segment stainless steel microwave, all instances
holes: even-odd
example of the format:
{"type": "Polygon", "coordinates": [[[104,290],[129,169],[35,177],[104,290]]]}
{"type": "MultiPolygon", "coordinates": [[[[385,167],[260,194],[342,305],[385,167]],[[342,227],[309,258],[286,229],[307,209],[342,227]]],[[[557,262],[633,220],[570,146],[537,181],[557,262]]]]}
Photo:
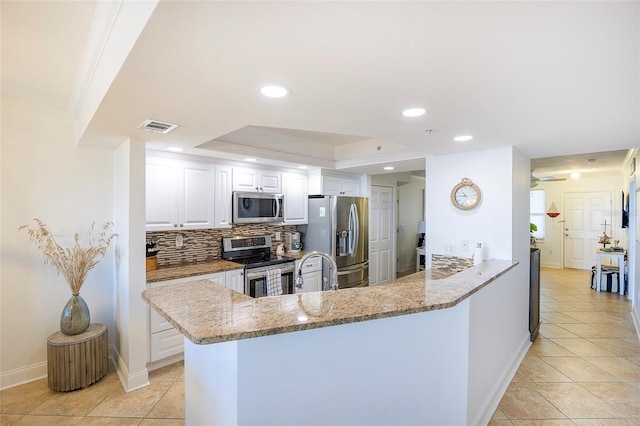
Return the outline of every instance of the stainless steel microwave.
{"type": "Polygon", "coordinates": [[[256,192],[233,192],[233,224],[261,223],[283,223],[284,198],[283,194],[256,192]]]}

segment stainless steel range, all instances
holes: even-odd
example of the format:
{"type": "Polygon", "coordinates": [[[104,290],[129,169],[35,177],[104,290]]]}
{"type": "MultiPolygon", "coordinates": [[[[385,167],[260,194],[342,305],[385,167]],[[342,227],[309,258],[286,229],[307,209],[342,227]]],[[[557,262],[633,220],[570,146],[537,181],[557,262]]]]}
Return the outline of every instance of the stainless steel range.
{"type": "Polygon", "coordinates": [[[257,236],[222,238],[222,259],[245,264],[245,278],[244,293],[252,297],[260,297],[294,293],[294,279],[295,259],[284,256],[278,256],[271,253],[272,240],[270,235],[257,236]]]}

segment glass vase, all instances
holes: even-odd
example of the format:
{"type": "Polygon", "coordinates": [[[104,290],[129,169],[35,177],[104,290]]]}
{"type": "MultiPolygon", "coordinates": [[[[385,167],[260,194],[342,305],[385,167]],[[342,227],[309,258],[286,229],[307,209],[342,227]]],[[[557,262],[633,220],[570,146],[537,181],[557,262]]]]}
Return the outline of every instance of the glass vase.
{"type": "Polygon", "coordinates": [[[90,324],[90,314],[88,306],[82,297],[78,294],[71,296],[63,309],[60,320],[60,329],[63,334],[68,335],[76,335],[82,333],[87,330],[90,324]]]}

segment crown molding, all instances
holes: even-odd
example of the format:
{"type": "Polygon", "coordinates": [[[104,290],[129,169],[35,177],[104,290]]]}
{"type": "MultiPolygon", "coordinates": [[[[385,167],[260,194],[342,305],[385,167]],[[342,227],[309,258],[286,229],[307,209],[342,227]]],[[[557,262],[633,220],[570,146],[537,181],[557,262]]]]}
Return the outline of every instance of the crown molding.
{"type": "Polygon", "coordinates": [[[428,157],[426,153],[417,151],[404,151],[404,152],[388,154],[383,154],[366,157],[362,157],[355,159],[335,161],[335,169],[347,169],[351,168],[369,166],[373,165],[419,159],[428,157]]]}
{"type": "Polygon", "coordinates": [[[84,48],[78,68],[70,97],[69,105],[69,109],[74,117],[77,117],[83,104],[104,52],[106,46],[123,5],[124,0],[115,0],[113,1],[98,1],[96,7],[91,25],[86,39],[84,48]]]}
{"type": "Polygon", "coordinates": [[[98,108],[145,27],[160,0],[135,1],[131,0],[115,0],[113,1],[98,1],[97,6],[73,87],[70,102],[70,110],[74,118],[74,124],[77,143],[81,143],[84,134],[98,108]]]}

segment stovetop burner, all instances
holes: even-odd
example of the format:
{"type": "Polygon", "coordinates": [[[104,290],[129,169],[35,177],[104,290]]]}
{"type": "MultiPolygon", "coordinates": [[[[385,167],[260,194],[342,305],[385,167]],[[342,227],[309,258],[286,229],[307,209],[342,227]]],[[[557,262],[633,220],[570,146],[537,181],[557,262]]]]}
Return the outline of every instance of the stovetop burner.
{"type": "Polygon", "coordinates": [[[256,268],[265,266],[276,265],[285,263],[294,262],[295,259],[284,256],[269,255],[271,256],[267,257],[259,256],[261,257],[235,258],[229,258],[225,259],[228,260],[239,263],[244,264],[246,268],[256,268]]]}
{"type": "Polygon", "coordinates": [[[296,260],[285,256],[277,256],[271,253],[271,236],[265,236],[223,238],[223,244],[222,259],[244,264],[246,268],[255,268],[293,262],[296,260]]]}

